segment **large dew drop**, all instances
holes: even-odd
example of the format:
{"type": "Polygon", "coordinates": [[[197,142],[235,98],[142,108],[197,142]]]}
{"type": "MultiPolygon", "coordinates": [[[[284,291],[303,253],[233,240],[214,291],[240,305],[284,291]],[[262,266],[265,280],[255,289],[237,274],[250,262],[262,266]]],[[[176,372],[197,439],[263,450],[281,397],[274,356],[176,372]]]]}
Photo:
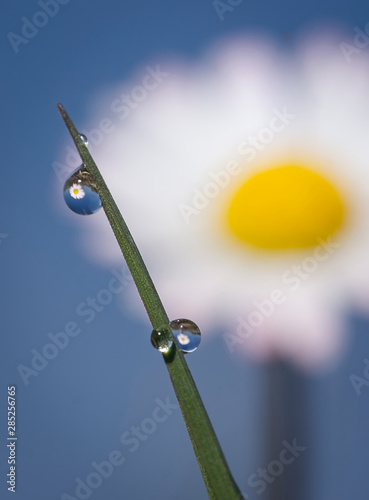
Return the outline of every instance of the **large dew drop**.
{"type": "Polygon", "coordinates": [[[93,182],[90,175],[83,164],[75,171],[74,171],[64,185],[64,198],[69,208],[76,213],[82,215],[88,215],[93,214],[99,210],[102,205],[100,197],[98,193],[96,185],[93,182]]]}
{"type": "Polygon", "coordinates": [[[170,325],[179,347],[185,353],[189,353],[195,351],[199,345],[201,340],[201,334],[200,330],[197,325],[193,322],[187,319],[178,319],[170,322],[170,325]]]}
{"type": "Polygon", "coordinates": [[[164,328],[157,330],[153,329],[151,336],[151,342],[154,347],[158,350],[163,353],[168,353],[172,346],[173,346],[173,342],[172,337],[170,330],[166,328],[164,328]]]}

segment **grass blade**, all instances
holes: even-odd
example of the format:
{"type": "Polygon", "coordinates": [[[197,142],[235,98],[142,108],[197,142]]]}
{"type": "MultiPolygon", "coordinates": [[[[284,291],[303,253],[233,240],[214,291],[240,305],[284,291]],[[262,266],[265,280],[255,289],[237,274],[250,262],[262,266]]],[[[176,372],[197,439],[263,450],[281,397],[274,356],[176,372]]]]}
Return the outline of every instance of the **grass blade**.
{"type": "MultiPolygon", "coordinates": [[[[244,500],[231,474],[200,396],[182,352],[173,337],[173,348],[166,354],[162,354],[172,382],[206,487],[211,500],[244,500]]],[[[139,251],[119,210],[100,172],[75,126],[61,104],[58,104],[58,108],[84,164],[97,187],[102,201],[102,205],[134,280],[151,322],[153,329],[160,330],[164,328],[170,329],[168,317],[139,251]]]]}

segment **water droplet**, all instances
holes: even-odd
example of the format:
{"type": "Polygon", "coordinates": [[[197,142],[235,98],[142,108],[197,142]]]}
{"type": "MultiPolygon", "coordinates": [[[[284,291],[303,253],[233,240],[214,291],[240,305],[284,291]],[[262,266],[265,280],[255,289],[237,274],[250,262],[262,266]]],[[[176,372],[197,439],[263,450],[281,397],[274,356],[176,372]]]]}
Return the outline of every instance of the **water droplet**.
{"type": "Polygon", "coordinates": [[[83,164],[76,170],[75,170],[66,182],[64,186],[64,198],[69,208],[76,213],[82,215],[87,215],[95,213],[100,209],[102,205],[100,197],[98,193],[96,185],[93,182],[85,166],[83,164]]]}
{"type": "Polygon", "coordinates": [[[82,141],[83,141],[86,146],[88,145],[88,140],[86,136],[84,134],[80,134],[79,136],[82,141]]]}
{"type": "Polygon", "coordinates": [[[173,344],[173,341],[171,333],[169,329],[166,328],[162,328],[158,330],[153,329],[151,336],[151,342],[154,347],[158,350],[163,353],[167,353],[171,348],[173,344]]]}
{"type": "Polygon", "coordinates": [[[170,322],[170,326],[177,341],[179,348],[185,353],[189,353],[195,351],[199,345],[201,340],[201,334],[200,330],[197,325],[193,322],[187,319],[178,319],[170,322]]]}

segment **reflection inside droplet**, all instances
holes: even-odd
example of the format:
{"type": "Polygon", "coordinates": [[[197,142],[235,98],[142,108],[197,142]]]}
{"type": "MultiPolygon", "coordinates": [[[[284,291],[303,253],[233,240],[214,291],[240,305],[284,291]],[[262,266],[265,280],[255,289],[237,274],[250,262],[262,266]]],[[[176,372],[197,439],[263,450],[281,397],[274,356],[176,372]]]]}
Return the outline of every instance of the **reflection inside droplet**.
{"type": "Polygon", "coordinates": [[[178,319],[170,322],[170,326],[176,339],[177,343],[181,350],[185,353],[189,353],[195,351],[199,345],[201,340],[201,334],[200,330],[197,325],[193,322],[187,319],[178,319]]]}
{"type": "Polygon", "coordinates": [[[77,170],[75,170],[66,182],[64,186],[64,198],[69,208],[76,213],[82,215],[89,215],[98,211],[102,205],[96,186],[92,180],[90,175],[83,163],[77,170]]]}

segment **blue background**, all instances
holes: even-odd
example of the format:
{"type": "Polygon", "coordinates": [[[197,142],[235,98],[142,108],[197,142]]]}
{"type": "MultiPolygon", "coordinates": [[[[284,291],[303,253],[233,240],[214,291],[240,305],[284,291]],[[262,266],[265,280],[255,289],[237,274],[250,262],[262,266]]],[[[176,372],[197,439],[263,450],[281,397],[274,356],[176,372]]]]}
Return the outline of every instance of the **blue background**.
{"type": "MultiPolygon", "coordinates": [[[[62,187],[51,166],[54,161],[62,161],[61,151],[66,144],[72,145],[55,104],[61,101],[81,128],[104,116],[94,115],[89,106],[94,96],[103,88],[129,79],[136,68],[168,54],[194,58],[218,38],[234,33],[258,32],[274,38],[275,42],[287,46],[303,32],[327,25],[339,27],[352,38],[355,25],[363,29],[369,18],[369,7],[362,1],[313,0],[309,2],[245,0],[220,20],[210,0],[163,1],[73,0],[59,7],[59,12],[15,53],[7,36],[11,32],[21,35],[22,16],[31,19],[40,8],[36,1],[2,0],[0,22],[1,81],[0,85],[2,146],[1,150],[0,245],[1,290],[0,498],[10,498],[6,483],[6,398],[8,385],[17,385],[17,498],[24,500],[61,499],[64,493],[75,497],[76,477],[84,480],[94,470],[91,463],[104,461],[113,450],[120,450],[127,460],[88,496],[94,500],[208,498],[179,410],[175,410],[133,453],[120,442],[120,435],[151,417],[157,400],[176,402],[161,356],[156,354],[149,341],[150,323],[132,318],[119,293],[88,325],[75,313],[79,304],[108,286],[112,271],[89,260],[77,244],[79,227],[63,202],[62,187]],[[20,363],[30,367],[32,349],[41,350],[49,340],[47,334],[61,332],[69,321],[77,321],[82,331],[25,386],[17,370],[20,363]]],[[[228,352],[220,335],[215,337],[187,359],[232,471],[241,489],[252,498],[329,500],[368,499],[369,487],[367,468],[369,456],[369,388],[364,387],[359,397],[354,390],[348,376],[363,373],[365,356],[369,358],[368,323],[354,315],[347,320],[351,338],[346,355],[334,372],[309,377],[281,363],[265,366],[235,359],[228,352]],[[283,439],[290,442],[294,439],[308,449],[260,495],[247,485],[247,478],[280,454],[283,439]]]]}

